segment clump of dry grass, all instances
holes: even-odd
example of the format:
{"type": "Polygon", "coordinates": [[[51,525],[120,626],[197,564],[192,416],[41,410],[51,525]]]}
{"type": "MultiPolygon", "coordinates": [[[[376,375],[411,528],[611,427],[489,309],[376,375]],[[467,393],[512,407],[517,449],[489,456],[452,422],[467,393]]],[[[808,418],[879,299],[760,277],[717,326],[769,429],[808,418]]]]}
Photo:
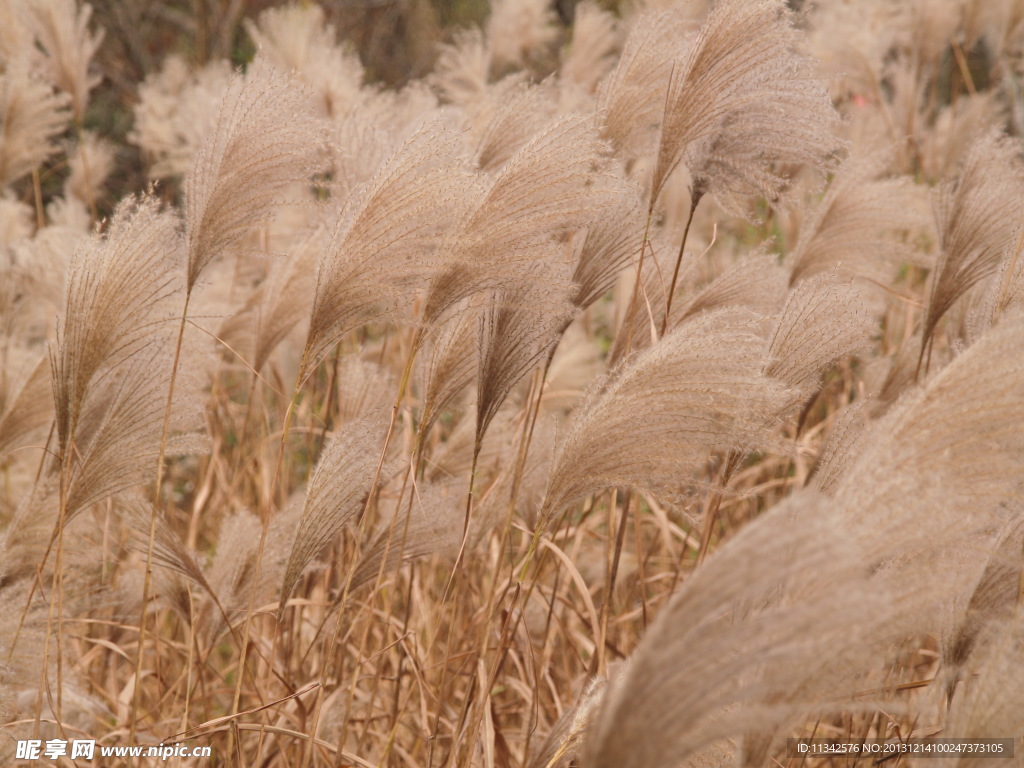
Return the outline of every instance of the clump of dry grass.
{"type": "Polygon", "coordinates": [[[926,25],[880,1],[863,4],[885,35],[855,35],[844,3],[822,0],[798,14],[781,0],[579,6],[570,27],[543,0],[502,0],[479,28],[452,32],[430,76],[390,90],[336,37],[343,20],[320,4],[261,4],[259,16],[205,1],[188,11],[131,3],[138,21],[177,25],[162,40],[195,37],[188,51],[163,51],[155,38],[115,68],[123,18],[79,1],[7,2],[11,27],[0,31],[0,601],[0,764],[12,764],[16,739],[85,736],[106,745],[171,742],[213,747],[212,764],[458,768],[783,765],[787,737],[997,736],[1018,738],[1024,397],[1018,88],[1012,73],[1024,46],[1005,30],[1006,8],[937,16],[926,25]],[[104,119],[114,78],[137,105],[132,139],[165,186],[124,196],[140,166],[104,119]],[[827,83],[806,51],[809,31],[817,50],[840,34],[855,75],[827,83]],[[262,51],[240,71],[206,54],[230,49],[262,51]]]}

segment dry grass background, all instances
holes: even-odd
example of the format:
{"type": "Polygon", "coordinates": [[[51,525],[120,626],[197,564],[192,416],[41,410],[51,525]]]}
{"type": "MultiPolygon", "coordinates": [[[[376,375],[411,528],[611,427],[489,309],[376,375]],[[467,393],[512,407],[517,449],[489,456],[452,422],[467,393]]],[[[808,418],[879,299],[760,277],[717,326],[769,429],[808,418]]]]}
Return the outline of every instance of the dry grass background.
{"type": "MultiPolygon", "coordinates": [[[[170,759],[172,765],[504,768],[861,765],[868,761],[788,758],[785,738],[995,737],[1024,739],[1024,314],[1024,5],[1017,0],[752,0],[549,3],[545,1],[334,3],[0,1],[0,542],[0,765],[14,765],[16,739],[94,738],[104,745],[183,743],[214,748],[212,759],[170,759]]],[[[957,766],[1020,764],[960,756],[957,766]]]]}

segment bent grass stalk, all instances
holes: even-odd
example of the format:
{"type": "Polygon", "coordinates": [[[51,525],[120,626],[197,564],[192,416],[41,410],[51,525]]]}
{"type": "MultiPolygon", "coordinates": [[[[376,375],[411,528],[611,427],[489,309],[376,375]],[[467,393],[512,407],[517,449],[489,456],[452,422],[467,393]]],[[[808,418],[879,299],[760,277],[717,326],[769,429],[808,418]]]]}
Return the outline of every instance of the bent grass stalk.
{"type": "MultiPolygon", "coordinates": [[[[414,500],[417,493],[415,476],[412,462],[403,482],[391,521],[389,525],[384,549],[372,593],[377,594],[381,586],[397,520],[401,509],[406,488],[411,478],[413,485],[413,489],[410,494],[408,507],[399,548],[399,563],[401,563],[407,542],[414,500]]],[[[370,707],[372,710],[379,689],[380,675],[379,671],[374,676],[370,696],[370,707]]],[[[370,723],[367,719],[356,743],[360,751],[369,734],[370,723]]],[[[410,606],[407,600],[402,637],[407,633],[410,614],[410,606]]],[[[391,615],[390,591],[384,594],[386,600],[384,612],[391,615]]],[[[396,673],[396,680],[401,680],[401,667],[404,656],[399,655],[399,669],[396,673]]]]}
{"type": "Polygon", "coordinates": [[[715,525],[717,521],[724,492],[739,462],[741,456],[738,451],[730,450],[726,457],[718,483],[708,491],[705,514],[705,520],[702,532],[697,558],[697,564],[700,565],[704,560],[708,552],[715,525]]]}
{"type": "MultiPolygon", "coordinates": [[[[258,546],[251,588],[241,639],[237,677],[233,695],[231,712],[236,715],[240,714],[241,689],[245,676],[245,667],[257,592],[271,516],[271,509],[265,508],[261,517],[261,534],[258,546]]],[[[267,499],[268,506],[272,506],[278,485],[292,416],[305,380],[313,371],[306,371],[309,361],[308,346],[304,349],[299,365],[295,384],[283,420],[282,433],[270,489],[267,499]]],[[[229,730],[228,753],[232,753],[235,740],[235,729],[229,730]]],[[[270,663],[272,668],[279,633],[274,632],[273,650],[270,655],[270,663]]]]}
{"type": "MultiPolygon", "coordinates": [[[[628,357],[632,348],[633,326],[642,280],[645,253],[648,245],[655,202],[652,190],[652,197],[649,203],[633,289],[620,332],[626,334],[626,345],[624,358],[628,357]]],[[[542,511],[537,526],[527,552],[519,577],[519,581],[523,581],[538,546],[542,531],[550,520],[553,510],[542,511]]]]}
{"type": "MultiPolygon", "coordinates": [[[[163,420],[154,491],[154,500],[151,508],[149,532],[146,553],[142,603],[139,625],[139,650],[136,661],[135,678],[137,682],[133,690],[131,711],[129,717],[129,741],[134,743],[137,726],[137,716],[140,693],[146,629],[146,620],[152,583],[153,554],[156,538],[157,516],[162,512],[161,491],[164,469],[164,462],[169,431],[171,414],[185,327],[188,321],[188,310],[192,291],[187,291],[178,330],[167,398],[163,420]]],[[[216,594],[210,591],[211,599],[223,618],[229,631],[236,642],[240,640],[225,608],[216,594]]],[[[259,372],[254,372],[254,384],[259,372]]]]}
{"type": "MultiPolygon", "coordinates": [[[[501,535],[502,549],[507,544],[517,497],[543,395],[547,376],[555,351],[553,347],[542,369],[537,371],[526,413],[514,470],[513,483],[508,511],[501,535]]],[[[467,497],[463,536],[458,554],[442,598],[443,606],[451,591],[462,561],[468,539],[473,495],[480,445],[478,440],[475,444],[470,477],[470,485],[467,497]]],[[[515,582],[511,578],[506,585],[502,597],[514,586],[515,594],[508,608],[497,658],[490,674],[488,690],[492,687],[508,648],[504,641],[508,636],[510,619],[515,614],[515,609],[521,593],[523,578],[515,582]]],[[[494,599],[495,591],[491,589],[484,613],[485,619],[481,624],[482,636],[472,656],[473,661],[480,657],[480,648],[485,648],[486,640],[496,603],[494,599]]],[[[471,694],[465,703],[456,732],[461,732],[472,700],[471,694]]],[[[469,732],[475,735],[482,721],[483,711],[479,708],[469,732]]],[[[445,673],[450,662],[451,640],[449,635],[448,651],[442,671],[442,690],[445,673]]],[[[438,728],[435,722],[434,740],[438,737],[438,728]]],[[[519,616],[517,616],[513,629],[518,626],[519,616]]],[[[527,594],[532,592],[532,583],[527,594]]],[[[466,759],[471,759],[468,753],[466,759]]]]}
{"type": "Polygon", "coordinates": [[[137,718],[140,695],[145,644],[146,619],[148,612],[152,575],[152,561],[156,538],[157,516],[161,509],[161,491],[164,463],[173,399],[190,299],[192,291],[187,291],[178,330],[164,415],[157,464],[153,503],[151,509],[149,534],[146,553],[144,580],[139,622],[139,637],[135,673],[136,684],[133,690],[131,709],[129,715],[129,743],[134,743],[137,727],[137,718]]]}
{"type": "MultiPolygon", "coordinates": [[[[414,334],[395,400],[391,410],[389,425],[371,486],[367,494],[367,499],[357,521],[358,530],[362,531],[368,517],[367,513],[379,487],[380,478],[399,410],[406,393],[418,347],[417,341],[418,332],[414,334]]],[[[353,557],[347,572],[333,632],[325,654],[326,661],[321,676],[321,683],[325,685],[331,670],[331,664],[341,633],[342,619],[345,613],[352,582],[359,558],[353,557]]],[[[307,766],[312,754],[313,746],[312,739],[316,732],[322,712],[323,695],[319,693],[314,707],[312,728],[310,732],[310,740],[304,753],[303,766],[307,766]]],[[[355,677],[348,693],[348,707],[350,707],[355,694],[355,677]]],[[[347,722],[346,718],[339,741],[339,754],[345,737],[347,722]]]]}
{"type": "MultiPolygon", "coordinates": [[[[555,351],[553,347],[542,369],[537,371],[532,385],[515,465],[512,488],[508,510],[501,534],[501,551],[507,547],[518,493],[534,429],[541,405],[547,376],[555,351]]],[[[507,609],[496,659],[489,676],[487,690],[491,690],[509,647],[507,641],[510,631],[509,621],[516,615],[515,625],[510,628],[515,630],[521,617],[515,612],[522,590],[522,580],[514,581],[510,578],[503,589],[501,599],[514,587],[515,593],[507,609]]],[[[481,625],[481,637],[476,646],[472,660],[479,658],[481,650],[486,647],[486,639],[494,614],[495,607],[500,600],[495,600],[496,590],[492,589],[489,593],[484,613],[485,618],[481,625]]],[[[479,706],[469,733],[476,734],[483,717],[483,701],[479,706]]],[[[471,700],[468,696],[457,731],[461,731],[471,700]]],[[[533,583],[528,588],[528,595],[532,593],[533,583]]],[[[466,755],[466,761],[470,759],[471,753],[466,755]]],[[[466,543],[464,532],[463,547],[466,543]]]]}
{"type": "Polygon", "coordinates": [[[674,269],[667,296],[665,312],[660,331],[660,336],[664,336],[667,330],[670,317],[670,313],[681,265],[684,257],[685,247],[695,213],[703,195],[702,191],[695,189],[691,191],[691,203],[674,269]]]}
{"type": "Polygon", "coordinates": [[[36,715],[34,727],[34,736],[38,737],[42,719],[42,701],[44,689],[50,696],[48,680],[49,658],[49,642],[56,608],[57,696],[55,716],[59,730],[64,735],[64,728],[62,714],[63,692],[63,555],[64,530],[67,513],[67,498],[72,460],[71,455],[74,451],[74,439],[75,425],[72,425],[66,442],[61,451],[60,503],[56,534],[56,543],[55,564],[52,579],[44,644],[40,683],[36,701],[36,715]]]}
{"type": "MultiPolygon", "coordinates": [[[[543,372],[539,372],[539,379],[535,379],[532,390],[539,390],[535,397],[532,391],[528,401],[531,405],[524,423],[524,430],[527,437],[521,438],[520,447],[517,453],[517,458],[513,483],[513,488],[508,515],[503,529],[502,540],[502,548],[507,540],[516,497],[523,467],[525,462],[527,448],[540,405],[540,397],[543,387],[539,385],[543,380],[550,365],[550,355],[543,372]]],[[[412,480],[415,494],[416,481],[423,467],[423,457],[420,449],[424,435],[422,429],[417,431],[413,451],[413,459],[411,463],[412,480]]],[[[392,705],[392,716],[393,724],[386,751],[390,749],[396,731],[400,723],[398,719],[399,713],[405,709],[400,704],[400,688],[396,685],[395,694],[392,705]]],[[[493,613],[495,593],[492,589],[489,593],[487,606],[484,613],[487,618],[482,623],[482,632],[486,633],[493,613]]],[[[395,520],[393,519],[389,532],[377,578],[378,586],[382,577],[384,565],[391,545],[391,538],[395,520]]],[[[411,514],[412,496],[410,496],[409,507],[403,531],[400,551],[404,552],[411,514]]],[[[458,567],[458,561],[446,583],[445,596],[449,595],[458,567]]],[[[409,478],[407,477],[402,487],[396,507],[396,513],[401,504],[405,488],[409,478]]],[[[400,655],[398,671],[395,678],[400,682],[402,675],[402,665],[405,657],[400,655]]],[[[468,528],[464,527],[464,534],[459,554],[460,561],[464,550],[468,528]]],[[[472,487],[467,502],[467,526],[470,512],[469,501],[472,497],[472,487]]],[[[409,607],[407,603],[405,618],[405,626],[407,629],[409,617],[409,607]]],[[[440,620],[435,628],[434,638],[438,636],[440,625],[440,620]]],[[[447,657],[443,668],[446,669],[451,657],[447,657]]],[[[438,736],[435,724],[434,739],[438,736]]],[[[506,592],[512,584],[511,580],[506,588],[506,592]]],[[[517,594],[521,585],[516,584],[517,594]]],[[[477,458],[478,454],[474,458],[474,467],[477,458]]],[[[443,682],[444,672],[442,672],[442,688],[443,682]]],[[[464,709],[463,718],[467,714],[464,709]]],[[[479,722],[474,726],[473,733],[479,722]]],[[[483,647],[481,643],[478,648],[483,647]]]]}

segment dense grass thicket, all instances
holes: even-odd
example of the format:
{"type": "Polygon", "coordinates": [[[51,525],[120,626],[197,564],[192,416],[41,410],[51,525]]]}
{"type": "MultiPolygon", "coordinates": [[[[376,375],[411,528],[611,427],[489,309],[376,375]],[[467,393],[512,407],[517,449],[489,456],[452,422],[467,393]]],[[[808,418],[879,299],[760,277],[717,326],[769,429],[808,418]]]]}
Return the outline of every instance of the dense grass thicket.
{"type": "MultiPolygon", "coordinates": [[[[639,768],[870,765],[871,759],[791,755],[787,737],[904,742],[927,737],[1012,739],[1018,757],[948,756],[946,765],[995,767],[1024,761],[1024,1],[1016,0],[717,0],[298,3],[0,0],[0,766],[16,765],[17,741],[95,739],[100,746],[175,744],[212,747],[212,758],[45,757],[35,764],[460,768],[639,768]]],[[[933,764],[904,753],[891,766],[933,764]]]]}

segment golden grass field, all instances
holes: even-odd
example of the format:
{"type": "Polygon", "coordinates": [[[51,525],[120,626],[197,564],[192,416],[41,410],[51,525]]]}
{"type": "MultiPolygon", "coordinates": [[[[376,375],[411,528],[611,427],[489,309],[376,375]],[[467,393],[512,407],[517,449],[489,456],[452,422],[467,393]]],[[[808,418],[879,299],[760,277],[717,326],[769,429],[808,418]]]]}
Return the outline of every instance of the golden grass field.
{"type": "Polygon", "coordinates": [[[317,2],[0,0],[0,765],[474,768],[608,768],[1022,765],[1024,746],[1024,4],[1018,0],[423,1],[317,2]],[[847,752],[796,753],[794,738],[832,739],[847,752]],[[103,753],[107,748],[166,746],[161,757],[103,753]],[[74,741],[94,743],[93,756],[71,756],[74,741]],[[939,758],[925,739],[951,739],[939,758]]]}

